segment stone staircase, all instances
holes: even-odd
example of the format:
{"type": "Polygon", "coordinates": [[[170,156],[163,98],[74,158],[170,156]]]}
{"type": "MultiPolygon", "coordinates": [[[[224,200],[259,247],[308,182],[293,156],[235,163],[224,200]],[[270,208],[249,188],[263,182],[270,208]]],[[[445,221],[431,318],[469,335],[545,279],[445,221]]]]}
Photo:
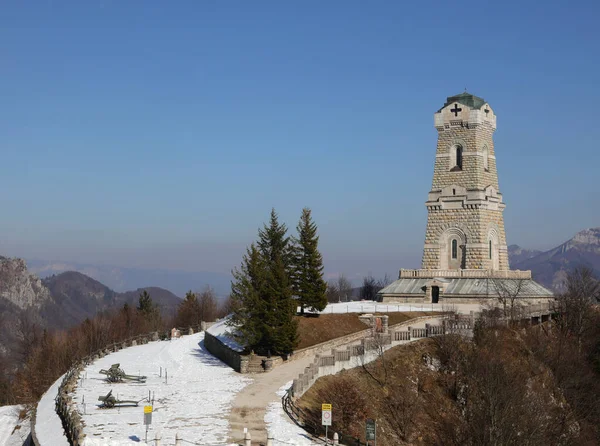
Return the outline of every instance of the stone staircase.
{"type": "Polygon", "coordinates": [[[263,360],[267,358],[265,357],[267,356],[263,356],[253,355],[248,364],[248,373],[264,373],[263,360]]]}

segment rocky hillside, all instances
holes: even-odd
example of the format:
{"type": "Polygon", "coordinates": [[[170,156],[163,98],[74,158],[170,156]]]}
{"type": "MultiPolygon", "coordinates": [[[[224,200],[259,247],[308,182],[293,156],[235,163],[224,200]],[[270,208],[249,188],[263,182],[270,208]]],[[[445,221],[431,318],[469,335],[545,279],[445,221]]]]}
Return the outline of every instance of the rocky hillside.
{"type": "Polygon", "coordinates": [[[0,299],[6,299],[20,309],[24,309],[28,307],[34,307],[38,308],[50,300],[50,294],[47,288],[43,286],[41,280],[36,276],[28,272],[24,259],[12,259],[0,256],[0,299]]]}
{"type": "Polygon", "coordinates": [[[511,268],[513,263],[519,263],[529,259],[538,255],[542,253],[542,251],[536,250],[531,250],[523,248],[517,245],[509,245],[508,250],[509,260],[511,264],[511,268]]]}
{"type": "MultiPolygon", "coordinates": [[[[81,273],[71,271],[52,276],[42,280],[28,271],[25,261],[21,259],[0,257],[0,353],[4,352],[22,336],[22,326],[35,324],[45,328],[65,328],[75,325],[99,312],[121,307],[126,303],[135,307],[142,289],[121,293],[116,292],[99,282],[81,273]]],[[[166,289],[154,287],[145,288],[165,316],[172,316],[181,299],[166,289]]]]}
{"type": "Polygon", "coordinates": [[[559,291],[562,289],[562,283],[568,271],[580,265],[584,265],[594,270],[596,274],[600,276],[600,227],[583,230],[576,234],[573,238],[550,250],[532,255],[535,251],[524,250],[516,245],[509,246],[509,257],[511,269],[531,270],[535,280],[549,288],[559,291]]]}

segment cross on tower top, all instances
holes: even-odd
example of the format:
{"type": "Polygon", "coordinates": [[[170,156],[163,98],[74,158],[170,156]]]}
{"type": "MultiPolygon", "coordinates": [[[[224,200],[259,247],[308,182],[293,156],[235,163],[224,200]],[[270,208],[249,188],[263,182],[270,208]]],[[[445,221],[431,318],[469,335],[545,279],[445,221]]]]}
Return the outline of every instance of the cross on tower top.
{"type": "Polygon", "coordinates": [[[457,103],[456,105],[455,103],[455,108],[450,110],[451,112],[455,114],[455,118],[456,117],[458,116],[458,112],[462,111],[462,108],[459,108],[457,103]]]}

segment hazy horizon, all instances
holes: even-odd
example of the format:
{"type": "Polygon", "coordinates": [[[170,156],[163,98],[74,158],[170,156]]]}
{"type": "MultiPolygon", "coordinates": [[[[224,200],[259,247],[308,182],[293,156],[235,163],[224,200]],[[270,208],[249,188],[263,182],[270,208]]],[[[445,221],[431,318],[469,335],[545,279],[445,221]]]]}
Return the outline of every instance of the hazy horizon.
{"type": "Polygon", "coordinates": [[[52,261],[132,268],[227,274],[235,267],[274,207],[293,234],[303,206],[310,207],[318,227],[327,278],[343,273],[355,282],[367,274],[396,276],[399,268],[420,267],[427,214],[424,204],[431,186],[437,134],[432,119],[447,97],[467,90],[488,100],[499,119],[495,142],[500,188],[507,206],[504,215],[508,243],[543,251],[559,245],[584,228],[600,226],[600,208],[594,183],[600,158],[596,133],[596,104],[600,99],[600,66],[595,58],[600,32],[595,22],[600,6],[591,0],[577,6],[521,2],[457,7],[444,1],[434,7],[390,2],[370,6],[360,2],[282,4],[181,2],[176,5],[72,2],[39,4],[34,8],[18,3],[4,5],[0,25],[3,78],[0,91],[5,106],[0,111],[0,147],[3,153],[0,234],[0,255],[52,261]]]}

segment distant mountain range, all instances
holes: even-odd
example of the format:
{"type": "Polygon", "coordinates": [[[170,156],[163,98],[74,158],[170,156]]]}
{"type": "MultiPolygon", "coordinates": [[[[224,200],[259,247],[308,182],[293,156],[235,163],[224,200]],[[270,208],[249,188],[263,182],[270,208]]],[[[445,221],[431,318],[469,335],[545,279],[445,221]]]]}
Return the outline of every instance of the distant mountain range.
{"type": "Polygon", "coordinates": [[[50,261],[34,259],[27,259],[28,269],[42,278],[68,271],[77,271],[96,280],[118,292],[122,292],[150,285],[170,290],[182,298],[188,290],[198,291],[210,285],[218,296],[224,297],[228,295],[230,291],[231,274],[201,271],[197,272],[192,272],[157,269],[146,269],[128,268],[111,265],[96,265],[71,262],[50,261]]]}
{"type": "Polygon", "coordinates": [[[121,307],[126,303],[133,306],[137,305],[140,293],[145,290],[149,293],[153,301],[165,316],[173,316],[182,299],[166,289],[155,287],[147,287],[125,292],[117,292],[87,275],[74,271],[69,271],[53,275],[42,280],[36,275],[28,270],[24,260],[16,258],[0,257],[0,354],[15,346],[20,334],[19,326],[26,320],[28,324],[34,323],[44,328],[67,328],[94,316],[99,312],[121,307]]]}
{"type": "Polygon", "coordinates": [[[517,245],[510,245],[508,249],[509,259],[511,269],[531,270],[534,279],[543,285],[556,291],[561,291],[567,272],[580,265],[589,266],[600,278],[600,227],[582,230],[571,239],[552,249],[543,252],[521,248],[517,245]]]}

